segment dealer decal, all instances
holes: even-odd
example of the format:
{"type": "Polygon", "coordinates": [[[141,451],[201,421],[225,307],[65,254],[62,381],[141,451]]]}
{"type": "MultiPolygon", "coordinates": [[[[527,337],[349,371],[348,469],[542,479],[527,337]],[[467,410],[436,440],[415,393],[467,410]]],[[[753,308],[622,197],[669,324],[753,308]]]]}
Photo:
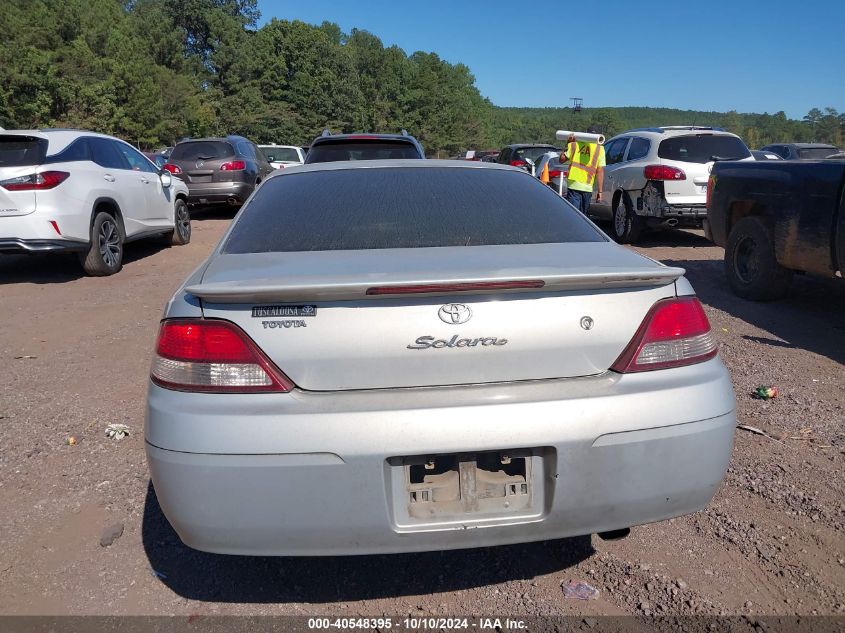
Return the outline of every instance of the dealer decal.
{"type": "Polygon", "coordinates": [[[272,305],[268,306],[254,306],[252,309],[252,318],[283,317],[311,317],[316,316],[317,307],[314,305],[272,305]]]}

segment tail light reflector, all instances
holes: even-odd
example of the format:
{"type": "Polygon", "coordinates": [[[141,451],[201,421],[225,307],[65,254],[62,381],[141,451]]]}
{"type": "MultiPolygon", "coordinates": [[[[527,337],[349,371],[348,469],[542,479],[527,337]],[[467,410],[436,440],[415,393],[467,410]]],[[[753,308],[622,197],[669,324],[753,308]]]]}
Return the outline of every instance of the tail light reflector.
{"type": "Polygon", "coordinates": [[[549,178],[557,178],[561,176],[563,171],[559,170],[550,170],[548,176],[549,174],[549,178]]]}
{"type": "Polygon", "coordinates": [[[512,166],[519,167],[526,167],[527,163],[523,160],[513,160],[508,163],[512,166]]]}
{"type": "Polygon", "coordinates": [[[181,174],[182,172],[181,168],[177,165],[170,163],[165,163],[162,167],[162,169],[167,171],[175,175],[181,174]]]}
{"type": "Polygon", "coordinates": [[[709,322],[698,299],[694,297],[681,297],[659,301],[651,308],[631,341],[610,369],[622,373],[640,372],[695,364],[710,359],[716,355],[718,346],[711,330],[709,322]]]}
{"type": "Polygon", "coordinates": [[[705,206],[709,211],[712,192],[716,182],[716,178],[715,175],[711,174],[708,179],[708,183],[707,185],[705,206]]]}
{"type": "Polygon", "coordinates": [[[162,321],[151,372],[151,381],[165,388],[183,391],[244,393],[263,392],[289,392],[295,385],[263,353],[251,339],[237,326],[227,321],[203,319],[176,319],[162,321]]]}
{"type": "Polygon", "coordinates": [[[239,160],[235,160],[224,163],[220,166],[220,171],[241,171],[246,169],[246,165],[245,161],[239,160]]]}
{"type": "Polygon", "coordinates": [[[649,165],[644,168],[644,175],[647,180],[672,181],[675,180],[686,180],[686,175],[684,171],[680,169],[666,165],[649,165]]]}
{"type": "Polygon", "coordinates": [[[20,176],[0,181],[0,186],[9,191],[50,190],[66,180],[70,174],[62,171],[47,171],[45,172],[37,173],[20,176]]]}

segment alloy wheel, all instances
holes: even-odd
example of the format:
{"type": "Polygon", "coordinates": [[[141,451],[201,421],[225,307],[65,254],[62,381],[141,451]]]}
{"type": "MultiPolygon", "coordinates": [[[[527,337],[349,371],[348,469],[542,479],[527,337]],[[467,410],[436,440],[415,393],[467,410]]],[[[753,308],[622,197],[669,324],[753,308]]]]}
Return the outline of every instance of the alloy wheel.
{"type": "Polygon", "coordinates": [[[119,263],[121,246],[120,245],[120,238],[118,229],[116,225],[113,221],[105,220],[100,227],[98,237],[99,250],[104,262],[111,268],[115,267],[119,263]]]}

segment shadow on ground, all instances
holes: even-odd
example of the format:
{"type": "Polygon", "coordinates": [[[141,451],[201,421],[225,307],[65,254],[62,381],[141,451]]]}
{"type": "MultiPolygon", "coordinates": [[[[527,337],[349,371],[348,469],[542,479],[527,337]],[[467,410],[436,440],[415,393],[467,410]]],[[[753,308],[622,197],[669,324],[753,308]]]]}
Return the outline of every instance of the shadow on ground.
{"type": "MultiPolygon", "coordinates": [[[[0,284],[13,283],[27,283],[44,284],[63,283],[81,278],[86,276],[76,254],[36,254],[32,255],[0,255],[0,284]]],[[[140,240],[125,245],[124,256],[124,266],[138,260],[152,256],[170,247],[166,239],[162,237],[140,240]]]]}
{"type": "Polygon", "coordinates": [[[534,577],[568,568],[588,558],[594,553],[589,536],[521,545],[427,553],[336,557],[254,557],[208,554],[191,549],[184,545],[161,512],[151,483],[147,492],[142,529],[143,543],[150,565],[165,585],[179,595],[192,600],[243,603],[326,603],[439,593],[534,577]]]}
{"type": "Polygon", "coordinates": [[[742,299],[733,294],[726,281],[722,260],[681,260],[663,259],[664,264],[686,268],[686,275],[702,302],[772,334],[776,339],[765,337],[744,337],[755,342],[775,347],[800,348],[829,358],[841,364],[845,363],[845,285],[840,279],[824,279],[795,274],[788,296],[782,300],[771,302],[756,302],[742,299]]]}

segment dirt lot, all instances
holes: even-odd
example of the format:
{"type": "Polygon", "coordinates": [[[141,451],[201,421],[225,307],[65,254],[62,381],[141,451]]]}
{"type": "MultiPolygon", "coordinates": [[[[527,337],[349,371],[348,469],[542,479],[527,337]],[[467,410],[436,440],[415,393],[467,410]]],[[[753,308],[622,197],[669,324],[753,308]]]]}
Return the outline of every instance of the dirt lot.
{"type": "Polygon", "coordinates": [[[162,516],[149,482],[143,449],[143,407],[152,346],[163,305],[177,284],[203,259],[227,225],[231,214],[209,213],[195,221],[192,244],[172,249],[143,243],[128,246],[125,270],[112,278],[82,278],[73,258],[0,257],[0,509],[0,614],[440,614],[845,614],[845,283],[797,278],[790,299],[772,304],[753,304],[737,299],[725,288],[720,251],[693,231],[649,235],[638,251],[686,268],[722,344],[721,354],[733,374],[740,422],[763,430],[767,437],[738,429],[731,467],[720,490],[705,512],[633,530],[628,539],[611,543],[588,537],[518,546],[428,554],[316,559],[254,559],[205,554],[185,548],[162,516]],[[565,600],[560,585],[571,579],[585,580],[601,591],[597,601],[565,600]],[[760,384],[777,384],[781,396],[769,402],[752,399],[750,392],[760,384]],[[107,423],[128,423],[132,435],[118,442],[103,435],[107,423]],[[124,532],[110,547],[99,545],[104,527],[122,523],[124,532]]]}

